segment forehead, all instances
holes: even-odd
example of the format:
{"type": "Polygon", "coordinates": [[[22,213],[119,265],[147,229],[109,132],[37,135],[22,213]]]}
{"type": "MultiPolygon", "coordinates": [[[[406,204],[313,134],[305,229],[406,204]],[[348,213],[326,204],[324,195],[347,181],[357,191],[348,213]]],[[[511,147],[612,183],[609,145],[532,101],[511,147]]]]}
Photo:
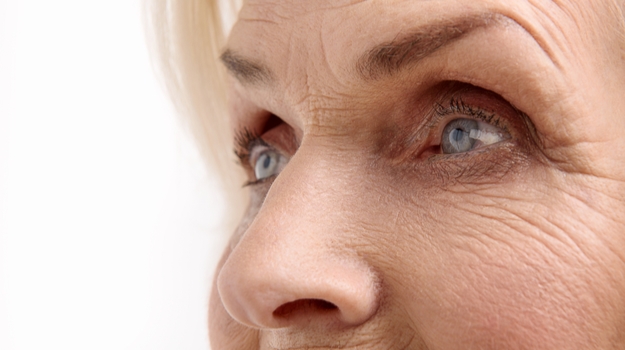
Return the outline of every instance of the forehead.
{"type": "Polygon", "coordinates": [[[305,1],[247,0],[239,14],[239,20],[230,38],[229,47],[246,51],[260,59],[292,58],[299,64],[322,60],[329,61],[338,60],[345,61],[368,47],[390,42],[403,34],[437,22],[454,19],[461,20],[465,17],[489,17],[507,18],[513,24],[529,33],[541,47],[556,59],[564,59],[567,52],[573,57],[581,52],[572,52],[586,40],[589,45],[594,39],[592,33],[610,30],[610,17],[615,17],[610,8],[611,0],[593,1],[570,0],[566,1],[539,0],[523,1],[491,0],[329,0],[305,1]],[[316,53],[322,53],[324,57],[317,57],[316,53]]]}
{"type": "MultiPolygon", "coordinates": [[[[436,50],[466,33],[479,32],[476,28],[488,28],[490,34],[479,44],[489,57],[499,55],[506,65],[523,64],[524,56],[535,61],[533,66],[552,70],[556,81],[580,67],[592,65],[588,57],[610,54],[606,36],[615,17],[609,6],[610,1],[565,1],[535,0],[529,1],[485,0],[320,0],[312,1],[249,0],[244,3],[226,48],[257,69],[254,81],[243,79],[244,90],[254,92],[255,103],[288,119],[288,115],[303,114],[296,110],[279,110],[286,105],[302,107],[301,101],[311,102],[310,95],[329,97],[354,92],[352,103],[360,95],[352,90],[366,89],[368,85],[362,83],[362,64],[367,55],[390,44],[395,44],[416,33],[421,33],[419,40],[413,43],[414,47],[432,45],[436,50]],[[510,52],[511,57],[504,57],[497,50],[510,52]],[[504,46],[494,47],[497,40],[504,41],[504,46]]],[[[322,98],[304,108],[326,108],[333,98],[322,98]]],[[[414,51],[397,51],[396,56],[414,56],[414,51]]],[[[233,74],[240,80],[245,76],[233,74]]],[[[506,96],[505,90],[496,92],[506,96]]]]}
{"type": "MultiPolygon", "coordinates": [[[[513,1],[505,0],[326,0],[304,1],[260,0],[246,0],[239,16],[239,26],[244,26],[257,31],[244,33],[250,37],[269,39],[268,44],[290,44],[292,49],[300,42],[307,42],[326,38],[318,35],[339,34],[332,37],[332,42],[351,42],[355,45],[368,38],[371,42],[387,33],[383,29],[389,29],[396,34],[428,21],[434,21],[466,14],[482,13],[500,14],[510,18],[528,31],[547,40],[551,37],[555,41],[577,33],[599,32],[605,29],[609,30],[614,18],[618,16],[614,0],[589,1],[585,0],[517,0],[513,1]]],[[[238,39],[235,35],[232,39],[238,39]]]]}
{"type": "Polygon", "coordinates": [[[520,25],[530,31],[548,30],[551,35],[566,35],[571,29],[575,32],[586,31],[599,31],[609,25],[605,21],[607,17],[616,17],[614,0],[583,1],[577,0],[518,0],[514,1],[504,0],[328,0],[308,1],[246,0],[239,16],[240,22],[260,29],[256,36],[264,36],[268,34],[260,28],[271,29],[271,36],[276,37],[283,33],[285,37],[296,38],[303,34],[309,38],[312,32],[331,33],[336,30],[349,30],[342,37],[352,40],[378,33],[389,25],[396,33],[428,20],[437,20],[475,12],[499,14],[509,17],[520,25]],[[290,27],[291,31],[280,33],[279,26],[290,27]],[[358,28],[359,35],[351,36],[354,28],[358,28]]]}

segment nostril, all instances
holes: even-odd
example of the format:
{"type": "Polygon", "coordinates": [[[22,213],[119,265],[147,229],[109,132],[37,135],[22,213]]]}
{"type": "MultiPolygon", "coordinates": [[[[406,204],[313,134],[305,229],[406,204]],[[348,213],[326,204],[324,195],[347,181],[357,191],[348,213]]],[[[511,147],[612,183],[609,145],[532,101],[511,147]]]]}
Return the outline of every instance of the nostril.
{"type": "MultiPolygon", "coordinates": [[[[278,255],[267,254],[276,247],[266,248],[267,244],[259,244],[253,239],[257,236],[251,235],[239,242],[224,264],[217,279],[217,289],[224,307],[233,319],[246,326],[259,329],[303,328],[311,325],[325,327],[332,325],[344,327],[356,327],[366,322],[376,313],[378,306],[378,280],[368,264],[359,260],[344,260],[317,248],[295,253],[290,251],[300,247],[295,243],[289,243],[289,247],[283,247],[278,255]]],[[[246,234],[252,233],[259,234],[249,229],[246,234]]]]}
{"type": "Polygon", "coordinates": [[[337,306],[327,301],[319,299],[301,299],[295,301],[286,303],[277,308],[272,314],[277,318],[286,319],[295,314],[304,314],[313,313],[322,314],[331,313],[339,309],[337,306]]]}

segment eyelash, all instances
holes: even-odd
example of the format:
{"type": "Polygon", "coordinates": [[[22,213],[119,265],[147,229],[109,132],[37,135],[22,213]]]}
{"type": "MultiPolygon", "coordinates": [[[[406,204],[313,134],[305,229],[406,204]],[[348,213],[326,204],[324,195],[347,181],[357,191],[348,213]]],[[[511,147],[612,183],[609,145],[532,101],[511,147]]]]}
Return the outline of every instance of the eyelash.
{"type": "MultiPolygon", "coordinates": [[[[263,146],[272,149],[274,148],[265,142],[259,134],[245,127],[236,133],[234,138],[235,144],[234,152],[238,159],[239,159],[240,165],[246,167],[250,160],[251,150],[258,146],[263,146]]],[[[266,182],[268,180],[273,178],[271,177],[258,180],[253,180],[245,182],[242,187],[247,187],[266,182]]]]}
{"type": "Polygon", "coordinates": [[[259,144],[266,145],[258,133],[251,131],[249,128],[245,127],[244,128],[235,133],[234,140],[235,147],[234,149],[234,153],[241,163],[242,164],[249,161],[250,152],[253,147],[259,144]]]}
{"type": "Polygon", "coordinates": [[[470,105],[466,103],[460,98],[451,98],[448,106],[446,107],[439,103],[437,103],[437,107],[435,111],[435,118],[428,124],[429,128],[435,128],[441,123],[444,118],[451,114],[458,114],[472,117],[483,121],[496,127],[502,128],[505,132],[509,131],[505,125],[500,125],[500,117],[495,113],[490,113],[481,108],[470,105]]]}

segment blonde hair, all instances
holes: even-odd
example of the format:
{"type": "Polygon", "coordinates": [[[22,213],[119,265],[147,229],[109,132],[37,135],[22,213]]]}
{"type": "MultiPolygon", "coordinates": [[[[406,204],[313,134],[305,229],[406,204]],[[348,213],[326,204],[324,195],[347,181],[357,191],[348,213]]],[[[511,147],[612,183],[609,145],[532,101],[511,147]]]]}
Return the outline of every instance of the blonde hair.
{"type": "Polygon", "coordinates": [[[225,72],[217,60],[225,43],[226,34],[233,24],[237,12],[241,5],[241,0],[144,0],[144,19],[149,47],[156,57],[155,63],[156,69],[165,85],[176,107],[195,139],[201,154],[206,160],[209,171],[218,176],[223,188],[231,220],[237,220],[244,209],[247,196],[240,188],[244,181],[243,172],[237,167],[232,151],[232,136],[227,116],[225,82],[225,72]]]}

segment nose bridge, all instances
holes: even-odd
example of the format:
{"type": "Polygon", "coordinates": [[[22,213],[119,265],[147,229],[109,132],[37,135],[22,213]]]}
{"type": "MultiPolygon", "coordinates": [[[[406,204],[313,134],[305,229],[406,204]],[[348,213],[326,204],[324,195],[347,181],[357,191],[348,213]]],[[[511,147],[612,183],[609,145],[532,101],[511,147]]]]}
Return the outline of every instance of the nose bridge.
{"type": "Polygon", "coordinates": [[[332,145],[321,142],[303,144],[298,152],[291,160],[279,178],[267,199],[275,202],[277,206],[287,205],[292,210],[303,210],[297,214],[297,218],[290,216],[295,220],[300,221],[304,219],[312,220],[320,224],[329,224],[341,219],[340,212],[344,210],[345,204],[355,197],[354,191],[359,165],[348,155],[349,151],[337,152],[332,145]],[[318,221],[314,216],[323,214],[326,219],[322,222],[318,221]]]}
{"type": "Polygon", "coordinates": [[[377,282],[372,269],[346,242],[354,242],[353,232],[349,232],[347,222],[354,213],[347,215],[344,209],[349,191],[349,173],[340,164],[340,158],[325,154],[322,147],[307,147],[303,144],[298,153],[275,181],[259,213],[229,257],[222,269],[218,281],[218,288],[225,307],[236,320],[249,326],[260,328],[273,328],[293,326],[303,319],[310,321],[330,318],[334,321],[349,325],[359,324],[366,321],[374,312],[377,306],[377,282]]]}
{"type": "Polygon", "coordinates": [[[287,166],[273,184],[262,207],[249,230],[248,236],[254,236],[266,242],[279,242],[289,245],[289,240],[294,239],[300,242],[304,239],[311,245],[333,251],[331,243],[335,243],[344,236],[352,234],[345,228],[357,213],[359,204],[362,199],[356,189],[358,180],[359,165],[348,156],[335,151],[332,146],[321,143],[303,144],[287,166]]]}

